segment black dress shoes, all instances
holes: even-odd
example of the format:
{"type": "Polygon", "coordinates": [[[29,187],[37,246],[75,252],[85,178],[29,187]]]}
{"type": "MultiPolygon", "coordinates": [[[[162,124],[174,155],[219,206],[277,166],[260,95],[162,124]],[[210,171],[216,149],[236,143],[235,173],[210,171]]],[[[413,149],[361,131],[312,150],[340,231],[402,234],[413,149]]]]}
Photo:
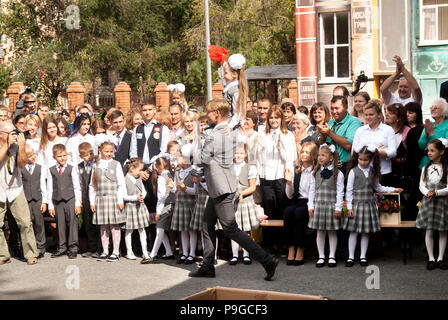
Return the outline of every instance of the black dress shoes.
{"type": "Polygon", "coordinates": [[[68,253],[68,258],[71,259],[76,259],[77,257],[77,253],[75,252],[72,252],[68,253]]]}
{"type": "Polygon", "coordinates": [[[272,258],[272,260],[264,266],[265,270],[267,274],[264,279],[264,280],[269,281],[271,281],[275,273],[275,271],[279,263],[279,260],[276,258],[272,258]]]}
{"type": "Polygon", "coordinates": [[[195,271],[191,271],[188,275],[190,277],[215,277],[215,269],[212,267],[204,268],[206,267],[201,266],[200,268],[195,271]]]}
{"type": "Polygon", "coordinates": [[[37,259],[40,259],[44,257],[45,253],[43,252],[39,253],[39,255],[37,257],[37,259]]]}
{"type": "Polygon", "coordinates": [[[51,258],[55,258],[67,255],[67,251],[59,251],[57,252],[52,254],[51,257],[51,258]]]}

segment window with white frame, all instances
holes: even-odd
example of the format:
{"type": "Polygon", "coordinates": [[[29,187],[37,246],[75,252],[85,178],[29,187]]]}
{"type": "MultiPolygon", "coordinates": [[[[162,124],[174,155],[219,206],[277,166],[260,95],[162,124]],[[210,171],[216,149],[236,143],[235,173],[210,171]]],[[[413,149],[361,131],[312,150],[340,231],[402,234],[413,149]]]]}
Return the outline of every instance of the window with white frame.
{"type": "Polygon", "coordinates": [[[320,60],[321,80],[325,81],[350,79],[351,70],[350,61],[350,43],[349,12],[343,11],[345,12],[325,13],[321,13],[319,19],[320,17],[320,60]]]}
{"type": "Polygon", "coordinates": [[[420,0],[420,43],[433,43],[435,44],[448,43],[448,0],[420,0]]]}

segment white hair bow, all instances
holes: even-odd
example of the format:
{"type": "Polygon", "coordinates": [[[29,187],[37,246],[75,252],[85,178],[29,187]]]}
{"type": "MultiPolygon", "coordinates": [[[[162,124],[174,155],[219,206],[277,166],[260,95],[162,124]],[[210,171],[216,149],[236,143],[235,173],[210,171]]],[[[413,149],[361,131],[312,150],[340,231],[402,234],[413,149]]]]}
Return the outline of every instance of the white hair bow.
{"type": "Polygon", "coordinates": [[[332,154],[333,153],[337,150],[336,149],[335,146],[331,144],[325,144],[321,145],[321,149],[323,147],[328,147],[328,148],[332,154]]]}
{"type": "Polygon", "coordinates": [[[372,144],[370,144],[366,146],[368,151],[369,151],[373,153],[377,150],[376,146],[372,144]]]}
{"type": "Polygon", "coordinates": [[[241,54],[234,54],[229,57],[228,62],[230,66],[233,70],[238,70],[242,69],[246,62],[246,61],[245,57],[241,54]]]}
{"type": "Polygon", "coordinates": [[[167,86],[169,91],[174,91],[172,90],[177,89],[179,92],[184,93],[185,91],[185,85],[181,83],[176,83],[178,84],[171,84],[167,86]]]}
{"type": "Polygon", "coordinates": [[[444,148],[448,148],[448,140],[444,138],[438,138],[438,140],[446,147],[444,148]]]}

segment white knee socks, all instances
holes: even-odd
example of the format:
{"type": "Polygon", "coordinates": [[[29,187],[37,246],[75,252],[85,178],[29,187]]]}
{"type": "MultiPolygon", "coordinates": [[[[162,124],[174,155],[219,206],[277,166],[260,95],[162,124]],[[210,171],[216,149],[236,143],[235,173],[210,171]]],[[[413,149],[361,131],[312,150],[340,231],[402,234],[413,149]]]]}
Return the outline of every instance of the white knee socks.
{"type": "Polygon", "coordinates": [[[331,258],[335,258],[335,256],[337,245],[337,232],[334,230],[330,231],[328,231],[329,242],[330,246],[330,252],[329,257],[331,258]]]}
{"type": "Polygon", "coordinates": [[[349,238],[349,259],[355,260],[354,259],[354,258],[357,242],[358,233],[356,232],[351,232],[349,238]]]}
{"type": "Polygon", "coordinates": [[[444,260],[443,259],[447,243],[447,231],[439,231],[439,252],[438,261],[444,260]]]}
{"type": "Polygon", "coordinates": [[[117,225],[111,225],[111,229],[113,242],[113,254],[119,256],[120,251],[119,250],[120,243],[121,237],[121,231],[119,226],[117,225]]]}
{"type": "Polygon", "coordinates": [[[100,229],[101,235],[101,239],[103,250],[103,254],[109,255],[109,239],[110,225],[101,225],[100,229]]]}
{"type": "Polygon", "coordinates": [[[435,261],[434,257],[433,248],[434,241],[433,238],[433,230],[426,230],[425,239],[425,243],[427,250],[427,252],[429,257],[429,261],[435,261]]]}
{"type": "Polygon", "coordinates": [[[130,254],[133,253],[132,246],[132,234],[134,230],[128,229],[126,229],[125,236],[125,240],[127,252],[128,255],[132,255],[130,254]]]}
{"type": "Polygon", "coordinates": [[[368,247],[369,241],[369,234],[365,233],[363,233],[361,237],[361,253],[360,258],[365,260],[368,247]]]}
{"type": "Polygon", "coordinates": [[[189,235],[190,249],[190,256],[194,257],[197,255],[195,255],[197,243],[197,231],[189,231],[189,235]]]}
{"type": "Polygon", "coordinates": [[[188,256],[189,250],[189,231],[181,231],[181,235],[182,249],[182,253],[184,256],[188,256]]]}
{"type": "Polygon", "coordinates": [[[325,259],[325,247],[326,231],[324,230],[317,230],[317,234],[316,241],[317,246],[319,255],[319,259],[325,259]]]}

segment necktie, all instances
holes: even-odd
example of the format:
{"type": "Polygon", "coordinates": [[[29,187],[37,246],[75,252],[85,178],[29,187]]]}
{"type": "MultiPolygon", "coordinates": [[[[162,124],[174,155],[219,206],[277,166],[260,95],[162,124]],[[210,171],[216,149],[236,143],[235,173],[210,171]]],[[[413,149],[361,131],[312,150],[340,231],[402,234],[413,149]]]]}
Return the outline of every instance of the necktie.
{"type": "Polygon", "coordinates": [[[116,151],[118,151],[120,147],[120,134],[118,133],[116,133],[117,140],[116,151]]]}
{"type": "Polygon", "coordinates": [[[62,171],[63,167],[61,166],[59,166],[59,174],[62,175],[62,171]]]}
{"type": "Polygon", "coordinates": [[[31,175],[32,173],[33,165],[29,164],[31,165],[28,165],[28,171],[31,175]]]}

